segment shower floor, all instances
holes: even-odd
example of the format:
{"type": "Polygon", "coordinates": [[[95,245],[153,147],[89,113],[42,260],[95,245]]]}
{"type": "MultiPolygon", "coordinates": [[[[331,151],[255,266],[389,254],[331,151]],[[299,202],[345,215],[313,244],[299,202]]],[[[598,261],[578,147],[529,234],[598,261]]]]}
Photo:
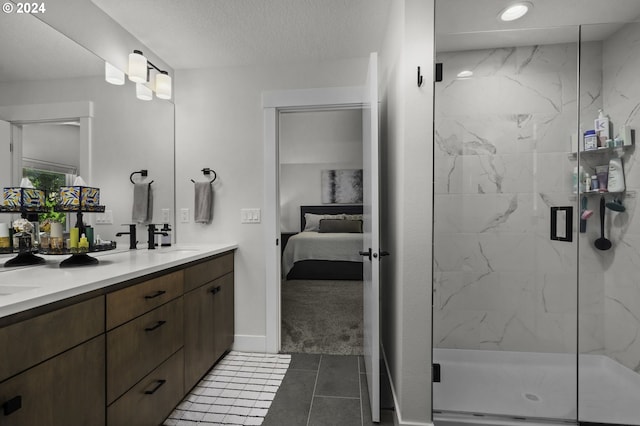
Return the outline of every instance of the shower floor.
{"type": "MultiPolygon", "coordinates": [[[[524,418],[530,420],[553,420],[576,421],[576,406],[579,405],[579,421],[586,422],[632,425],[640,425],[640,375],[605,356],[599,355],[580,355],[580,381],[577,387],[576,355],[561,354],[452,349],[434,349],[434,363],[441,364],[441,382],[433,384],[434,411],[462,414],[482,414],[524,418]]],[[[474,420],[481,420],[476,416],[474,420]]]]}

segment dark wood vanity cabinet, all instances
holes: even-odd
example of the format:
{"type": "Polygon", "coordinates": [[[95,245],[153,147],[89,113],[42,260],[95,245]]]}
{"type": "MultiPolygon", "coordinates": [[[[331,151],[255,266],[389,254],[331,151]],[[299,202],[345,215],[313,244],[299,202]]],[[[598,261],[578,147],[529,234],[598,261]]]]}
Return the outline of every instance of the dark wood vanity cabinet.
{"type": "Polygon", "coordinates": [[[129,285],[120,286],[115,292],[108,289],[98,296],[35,316],[24,313],[19,320],[0,328],[0,350],[2,354],[0,365],[0,425],[27,426],[92,425],[90,426],[159,425],[197,382],[232,345],[234,332],[234,304],[233,251],[197,263],[129,285]]]}
{"type": "Polygon", "coordinates": [[[184,340],[185,364],[184,385],[186,393],[202,378],[213,365],[232,345],[234,332],[234,296],[233,253],[228,255],[185,269],[185,288],[192,289],[184,294],[184,319],[185,329],[184,340]]]}
{"type": "Polygon", "coordinates": [[[104,297],[102,296],[19,322],[0,329],[0,345],[3,355],[0,380],[0,425],[23,426],[52,426],[77,424],[101,426],[105,424],[105,347],[104,324],[104,297]]]}

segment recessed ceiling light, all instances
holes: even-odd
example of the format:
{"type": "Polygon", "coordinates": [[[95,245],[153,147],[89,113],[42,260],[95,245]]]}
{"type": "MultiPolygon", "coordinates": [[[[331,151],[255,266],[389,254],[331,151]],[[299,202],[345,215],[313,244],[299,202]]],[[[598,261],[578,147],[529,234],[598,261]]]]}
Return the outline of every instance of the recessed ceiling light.
{"type": "Polygon", "coordinates": [[[464,70],[460,72],[457,75],[458,78],[468,78],[472,76],[473,74],[473,72],[469,70],[464,70]]]}
{"type": "Polygon", "coordinates": [[[503,21],[513,21],[518,19],[522,17],[533,7],[532,3],[528,2],[519,2],[511,5],[506,8],[500,13],[499,18],[503,21]]]}

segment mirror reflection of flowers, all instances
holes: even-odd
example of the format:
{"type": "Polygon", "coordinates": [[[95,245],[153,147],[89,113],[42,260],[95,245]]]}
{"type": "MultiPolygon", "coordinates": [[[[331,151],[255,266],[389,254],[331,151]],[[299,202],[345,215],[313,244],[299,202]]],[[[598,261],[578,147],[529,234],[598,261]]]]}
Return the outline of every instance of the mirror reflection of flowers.
{"type": "Polygon", "coordinates": [[[13,227],[15,232],[21,232],[32,233],[34,229],[34,228],[33,224],[26,219],[22,218],[14,221],[13,222],[13,227]]]}

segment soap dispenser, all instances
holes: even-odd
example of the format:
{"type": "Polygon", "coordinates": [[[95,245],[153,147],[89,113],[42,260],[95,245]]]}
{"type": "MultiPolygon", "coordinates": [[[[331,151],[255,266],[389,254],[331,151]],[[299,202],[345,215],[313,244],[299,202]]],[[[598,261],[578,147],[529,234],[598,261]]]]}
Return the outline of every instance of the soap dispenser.
{"type": "Polygon", "coordinates": [[[165,234],[161,234],[161,244],[159,244],[163,247],[171,246],[171,235],[168,233],[171,231],[170,227],[168,223],[165,223],[160,231],[161,231],[165,234]]]}

